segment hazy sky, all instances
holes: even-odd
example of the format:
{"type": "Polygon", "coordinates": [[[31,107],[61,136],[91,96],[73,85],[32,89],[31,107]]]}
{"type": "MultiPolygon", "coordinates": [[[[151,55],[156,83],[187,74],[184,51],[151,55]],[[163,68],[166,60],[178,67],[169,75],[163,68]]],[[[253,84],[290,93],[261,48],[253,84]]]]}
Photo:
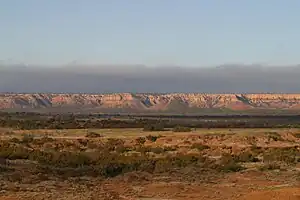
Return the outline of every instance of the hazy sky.
{"type": "Polygon", "coordinates": [[[294,0],[0,0],[0,62],[18,62],[46,64],[66,64],[75,60],[81,63],[145,64],[150,65],[168,64],[202,66],[230,63],[300,64],[300,28],[299,24],[300,16],[300,0],[294,0]]]}

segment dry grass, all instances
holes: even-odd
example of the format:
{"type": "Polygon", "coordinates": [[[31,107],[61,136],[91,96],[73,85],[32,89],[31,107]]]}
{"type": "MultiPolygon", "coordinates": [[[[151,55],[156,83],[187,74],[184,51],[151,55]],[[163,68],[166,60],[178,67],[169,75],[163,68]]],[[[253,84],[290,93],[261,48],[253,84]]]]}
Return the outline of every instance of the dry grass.
{"type": "Polygon", "coordinates": [[[150,134],[153,135],[161,135],[168,136],[175,135],[173,136],[188,135],[194,135],[211,134],[215,135],[222,134],[228,135],[229,134],[236,134],[240,136],[250,136],[259,134],[272,133],[287,133],[285,132],[293,133],[296,137],[299,133],[300,129],[268,129],[270,128],[262,129],[258,128],[252,129],[226,129],[222,128],[218,129],[192,129],[191,132],[173,132],[170,128],[165,131],[143,131],[143,129],[136,128],[110,129],[73,129],[51,130],[46,130],[42,129],[38,130],[18,130],[2,128],[0,132],[1,137],[10,136],[17,136],[21,134],[32,134],[38,136],[48,135],[60,137],[81,137],[85,136],[88,132],[92,132],[97,133],[105,137],[127,137],[146,136],[150,134]]]}
{"type": "Polygon", "coordinates": [[[190,132],[174,132],[173,130],[148,132],[141,129],[82,129],[80,130],[8,130],[1,130],[1,136],[0,156],[9,159],[10,166],[0,166],[0,185],[7,185],[11,188],[5,188],[6,194],[25,194],[33,198],[33,192],[42,199],[48,195],[48,199],[57,199],[53,192],[62,189],[57,195],[65,195],[65,199],[107,199],[112,198],[135,199],[146,194],[152,198],[194,199],[218,199],[211,194],[212,189],[220,191],[219,197],[223,199],[237,199],[233,196],[224,196],[228,190],[228,184],[236,184],[236,190],[230,190],[231,194],[241,194],[245,191],[253,191],[248,184],[253,180],[253,184],[265,186],[267,182],[254,182],[259,181],[276,181],[284,185],[286,180],[292,185],[298,182],[297,165],[300,161],[300,139],[295,135],[300,131],[295,129],[197,129],[190,132]],[[72,188],[78,195],[66,197],[71,194],[68,188],[72,188]],[[207,198],[200,195],[199,191],[207,192],[207,198]],[[137,191],[132,188],[138,186],[145,188],[137,191]],[[37,191],[47,187],[49,191],[37,191]],[[178,186],[170,186],[171,183],[178,183],[178,186]],[[186,185],[195,185],[193,190],[186,185]],[[169,185],[157,186],[168,182],[169,185]],[[181,191],[181,196],[176,193],[176,191],[181,191]],[[163,190],[170,187],[170,191],[163,190]],[[150,190],[153,186],[153,194],[150,190]],[[30,190],[34,191],[29,194],[30,190]],[[230,177],[234,177],[233,181],[230,177]]]}

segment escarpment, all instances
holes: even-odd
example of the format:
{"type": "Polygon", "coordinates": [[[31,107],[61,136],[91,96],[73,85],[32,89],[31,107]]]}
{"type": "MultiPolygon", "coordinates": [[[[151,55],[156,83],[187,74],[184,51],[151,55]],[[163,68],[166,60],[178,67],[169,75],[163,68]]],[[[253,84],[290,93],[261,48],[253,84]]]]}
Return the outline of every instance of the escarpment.
{"type": "Polygon", "coordinates": [[[49,108],[78,107],[82,108],[86,107],[93,108],[129,108],[142,111],[166,111],[170,109],[176,112],[176,108],[179,111],[185,109],[221,109],[225,108],[234,110],[253,109],[300,109],[300,94],[205,94],[195,93],[185,94],[181,93],[159,94],[136,94],[126,93],[104,94],[7,94],[0,94],[0,109],[20,108],[49,108]]]}

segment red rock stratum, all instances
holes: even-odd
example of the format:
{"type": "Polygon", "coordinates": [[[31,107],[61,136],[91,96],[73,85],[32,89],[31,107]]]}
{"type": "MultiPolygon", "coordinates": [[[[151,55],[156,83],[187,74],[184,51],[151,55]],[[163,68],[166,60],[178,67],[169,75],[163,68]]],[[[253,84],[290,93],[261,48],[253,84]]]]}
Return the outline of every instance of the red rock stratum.
{"type": "Polygon", "coordinates": [[[179,93],[167,94],[142,94],[120,93],[114,94],[0,94],[0,109],[19,108],[61,108],[66,107],[93,108],[132,109],[142,111],[165,111],[170,110],[174,112],[183,110],[202,109],[222,109],[220,108],[235,110],[264,109],[290,109],[294,110],[300,108],[300,94],[199,94],[183,94],[179,93]]]}

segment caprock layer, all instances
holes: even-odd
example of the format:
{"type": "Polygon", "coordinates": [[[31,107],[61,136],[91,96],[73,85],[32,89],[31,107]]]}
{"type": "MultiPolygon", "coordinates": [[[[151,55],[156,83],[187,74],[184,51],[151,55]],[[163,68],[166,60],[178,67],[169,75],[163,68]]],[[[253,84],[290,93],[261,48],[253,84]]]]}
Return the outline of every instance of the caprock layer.
{"type": "Polygon", "coordinates": [[[235,110],[264,109],[300,109],[300,94],[199,94],[183,94],[179,93],[163,94],[141,94],[117,93],[115,94],[0,94],[0,109],[17,108],[46,108],[69,107],[115,109],[117,108],[124,109],[132,109],[140,111],[166,111],[170,110],[174,112],[178,111],[179,112],[198,108],[209,109],[219,109],[221,108],[235,110]]]}

